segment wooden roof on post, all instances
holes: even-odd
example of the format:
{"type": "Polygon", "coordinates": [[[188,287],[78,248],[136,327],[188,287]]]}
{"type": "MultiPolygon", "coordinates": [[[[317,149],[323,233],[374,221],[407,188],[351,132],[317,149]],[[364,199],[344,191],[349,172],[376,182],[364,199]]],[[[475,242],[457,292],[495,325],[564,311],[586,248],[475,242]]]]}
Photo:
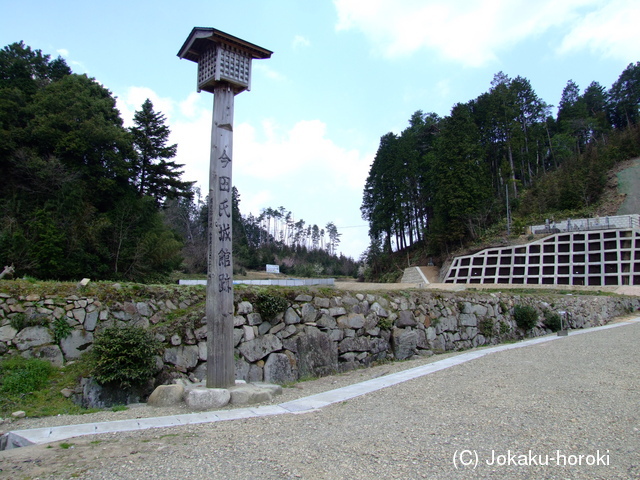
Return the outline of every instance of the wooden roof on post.
{"type": "Polygon", "coordinates": [[[197,63],[200,55],[210,44],[210,42],[217,43],[222,43],[234,46],[245,51],[256,59],[265,59],[270,58],[273,52],[241,39],[216,29],[205,27],[194,27],[189,36],[178,53],[179,57],[193,61],[197,63]]]}

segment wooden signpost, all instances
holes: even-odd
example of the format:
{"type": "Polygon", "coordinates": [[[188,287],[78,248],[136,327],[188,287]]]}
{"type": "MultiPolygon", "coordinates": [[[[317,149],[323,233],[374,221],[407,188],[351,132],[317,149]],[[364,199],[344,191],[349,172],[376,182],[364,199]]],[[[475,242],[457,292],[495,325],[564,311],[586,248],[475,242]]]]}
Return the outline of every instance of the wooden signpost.
{"type": "Polygon", "coordinates": [[[215,29],[195,27],[180,50],[177,56],[196,62],[198,66],[197,87],[199,92],[203,90],[214,94],[213,119],[212,123],[208,207],[208,268],[206,294],[207,342],[207,388],[227,388],[235,384],[235,367],[233,349],[233,327],[234,306],[233,283],[232,228],[232,184],[234,96],[250,88],[251,60],[270,58],[272,52],[215,29]]]}

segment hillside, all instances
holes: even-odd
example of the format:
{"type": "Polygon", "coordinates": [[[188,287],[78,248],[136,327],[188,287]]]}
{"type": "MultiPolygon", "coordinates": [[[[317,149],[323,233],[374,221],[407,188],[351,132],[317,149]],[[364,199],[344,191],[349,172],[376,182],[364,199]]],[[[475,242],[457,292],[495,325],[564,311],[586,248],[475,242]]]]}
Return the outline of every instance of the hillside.
{"type": "MultiPolygon", "coordinates": [[[[445,272],[454,257],[476,253],[487,248],[514,245],[521,245],[532,241],[532,236],[523,232],[520,234],[508,235],[505,221],[498,224],[493,234],[461,247],[453,249],[445,254],[435,255],[429,252],[429,245],[416,245],[387,256],[386,260],[386,270],[377,280],[395,282],[399,281],[405,268],[411,266],[423,266],[433,263],[438,267],[441,275],[445,272]]],[[[640,156],[622,161],[606,172],[606,181],[597,204],[587,211],[591,217],[602,217],[640,213],[640,156]]],[[[560,213],[552,211],[548,215],[558,221],[568,218],[578,218],[571,212],[560,213]]],[[[537,222],[518,222],[523,227],[536,223],[540,223],[539,219],[537,222]]],[[[544,212],[537,217],[545,219],[544,212]]],[[[435,281],[443,281],[439,278],[435,281]]]]}
{"type": "Polygon", "coordinates": [[[482,248],[497,243],[505,245],[526,232],[526,226],[562,219],[612,215],[620,211],[638,211],[638,205],[630,194],[636,191],[638,174],[634,160],[640,155],[640,62],[629,64],[609,90],[595,81],[583,90],[570,79],[564,89],[555,116],[552,106],[538,96],[529,80],[519,76],[512,78],[502,72],[496,74],[488,91],[465,103],[456,103],[446,117],[417,110],[410,118],[408,127],[399,134],[391,132],[383,135],[365,185],[361,210],[370,227],[371,245],[365,256],[367,261],[366,278],[395,281],[405,265],[427,264],[430,260],[441,265],[456,252],[482,248]]]}
{"type": "MultiPolygon", "coordinates": [[[[592,217],[602,217],[640,213],[640,158],[636,157],[619,163],[607,172],[606,176],[607,180],[599,199],[598,203],[592,210],[592,217]]],[[[495,238],[489,239],[481,245],[475,245],[471,248],[460,249],[443,259],[443,266],[448,265],[454,256],[472,254],[487,248],[509,245],[518,245],[530,242],[532,238],[532,234],[526,234],[508,237],[505,231],[495,238]]],[[[555,221],[565,220],[565,217],[555,215],[555,221]]],[[[441,270],[446,272],[446,267],[441,270]]]]}

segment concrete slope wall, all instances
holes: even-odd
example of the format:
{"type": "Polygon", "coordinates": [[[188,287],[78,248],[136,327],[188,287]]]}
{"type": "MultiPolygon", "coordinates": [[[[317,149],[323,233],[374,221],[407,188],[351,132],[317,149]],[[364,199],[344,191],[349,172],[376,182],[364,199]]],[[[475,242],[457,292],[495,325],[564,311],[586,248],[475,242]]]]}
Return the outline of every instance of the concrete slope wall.
{"type": "Polygon", "coordinates": [[[611,229],[610,230],[567,232],[557,233],[524,245],[490,248],[472,255],[456,257],[451,264],[445,278],[445,283],[576,285],[595,286],[640,285],[640,229],[611,229]]]}

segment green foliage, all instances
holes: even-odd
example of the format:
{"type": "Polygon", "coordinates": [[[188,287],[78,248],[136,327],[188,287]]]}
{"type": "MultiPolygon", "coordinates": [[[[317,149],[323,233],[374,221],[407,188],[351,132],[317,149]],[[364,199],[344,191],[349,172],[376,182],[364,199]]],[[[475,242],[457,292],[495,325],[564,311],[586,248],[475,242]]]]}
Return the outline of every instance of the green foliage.
{"type": "Polygon", "coordinates": [[[96,336],[90,355],[92,366],[92,373],[99,384],[114,383],[123,388],[128,388],[139,385],[150,379],[154,373],[155,365],[154,356],[159,353],[160,344],[150,332],[140,327],[133,326],[121,327],[114,326],[106,329],[96,336]]]}
{"type": "Polygon", "coordinates": [[[508,334],[511,330],[511,328],[509,324],[503,321],[500,321],[499,330],[500,335],[504,335],[508,334]]]}
{"type": "Polygon", "coordinates": [[[537,310],[533,307],[529,305],[516,305],[514,308],[514,318],[518,327],[525,331],[529,331],[537,325],[538,319],[538,314],[537,310]]]}
{"type": "Polygon", "coordinates": [[[190,195],[190,189],[194,182],[184,182],[180,180],[183,165],[178,164],[170,160],[177,154],[177,145],[167,145],[170,133],[170,129],[165,125],[166,118],[163,114],[154,111],[152,102],[148,98],[143,104],[141,110],[134,112],[134,126],[130,129],[136,154],[133,169],[134,182],[139,194],[150,196],[155,199],[157,206],[163,205],[165,199],[190,195]]]}
{"type": "MultiPolygon", "coordinates": [[[[76,404],[69,398],[64,397],[60,392],[63,388],[75,388],[81,377],[89,376],[89,371],[84,361],[81,359],[62,368],[53,367],[47,381],[41,384],[38,389],[30,391],[26,394],[22,393],[11,394],[5,393],[0,394],[0,416],[5,417],[17,410],[24,410],[28,417],[50,416],[88,413],[95,410],[84,409],[76,404]]],[[[0,373],[0,379],[4,375],[0,373]]]]}
{"type": "Polygon", "coordinates": [[[323,276],[324,269],[322,265],[318,263],[312,264],[304,263],[306,264],[295,265],[293,273],[298,276],[312,278],[317,278],[323,276]]]}
{"type": "MultiPolygon", "coordinates": [[[[182,166],[174,161],[177,145],[169,143],[170,132],[163,114],[155,110],[149,99],[134,113],[134,126],[125,129],[113,94],[97,81],[84,75],[73,74],[62,58],[54,59],[19,42],[0,50],[0,168],[3,184],[0,190],[0,265],[15,264],[17,277],[28,275],[43,279],[76,280],[91,272],[92,279],[145,282],[161,281],[177,269],[202,273],[206,271],[208,204],[193,183],[182,179],[182,166]]],[[[355,261],[336,255],[340,235],[331,221],[325,231],[316,225],[308,226],[301,219],[294,223],[292,213],[285,214],[283,207],[268,210],[258,218],[241,216],[238,206],[238,193],[234,190],[232,217],[234,264],[236,270],[264,268],[264,264],[283,259],[282,268],[311,275],[355,275],[357,268],[355,261]]]]}
{"type": "Polygon", "coordinates": [[[9,322],[10,326],[18,331],[22,330],[24,328],[36,326],[43,326],[48,324],[48,319],[45,315],[35,314],[28,315],[24,313],[21,312],[14,314],[10,317],[9,322]]]}
{"type": "Polygon", "coordinates": [[[483,336],[488,338],[494,336],[494,323],[492,319],[488,317],[481,319],[478,323],[478,330],[483,336]]]}
{"type": "Polygon", "coordinates": [[[72,333],[73,327],[67,322],[66,317],[61,317],[55,319],[52,323],[54,338],[55,342],[58,343],[62,340],[66,338],[72,333]]]}
{"type": "Polygon", "coordinates": [[[384,330],[391,330],[393,327],[394,322],[388,317],[379,317],[378,320],[378,324],[377,322],[378,327],[384,330]]]}
{"type": "Polygon", "coordinates": [[[20,356],[14,356],[7,359],[0,361],[0,392],[7,394],[25,394],[41,388],[46,385],[49,378],[53,371],[53,367],[49,362],[38,359],[26,359],[20,356]]]}
{"type": "Polygon", "coordinates": [[[28,275],[44,279],[79,279],[89,271],[93,279],[157,280],[179,266],[181,241],[164,223],[158,204],[169,192],[188,184],[177,179],[180,173],[171,162],[155,162],[160,156],[165,160],[175,151],[175,146],[166,147],[155,141],[166,137],[168,129],[162,125],[163,117],[148,108],[153,118],[148,122],[137,119],[137,127],[150,127],[142,134],[125,129],[112,93],[94,79],[72,73],[61,58],[52,61],[50,57],[17,42],[0,51],[0,169],[3,174],[3,187],[0,191],[0,265],[15,264],[17,276],[28,275]],[[137,160],[143,157],[149,162],[143,173],[137,160]],[[144,150],[140,147],[147,139],[155,148],[144,150]]]}
{"type": "Polygon", "coordinates": [[[393,270],[395,261],[385,258],[394,251],[403,253],[404,266],[414,264],[409,258],[410,248],[420,244],[434,256],[447,257],[454,250],[503,240],[507,224],[505,218],[511,213],[510,231],[512,235],[522,235],[533,214],[562,221],[568,211],[581,213],[568,215],[579,219],[591,215],[602,197],[611,168],[618,162],[640,156],[640,61],[625,69],[609,91],[594,81],[582,92],[575,82],[569,81],[563,92],[556,119],[552,115],[551,106],[538,97],[528,79],[519,76],[512,78],[501,72],[495,74],[489,90],[471,101],[454,105],[449,115],[443,118],[417,110],[409,120],[409,127],[399,135],[390,132],[382,137],[363,191],[362,218],[368,222],[372,245],[366,255],[365,279],[374,280],[393,270]]]}
{"type": "Polygon", "coordinates": [[[377,279],[379,283],[394,283],[398,282],[402,275],[402,273],[395,271],[391,272],[388,272],[379,276],[378,279],[377,279]]]}
{"type": "Polygon", "coordinates": [[[15,314],[9,318],[9,325],[17,331],[21,330],[27,326],[27,319],[26,314],[22,313],[17,313],[15,314]]]}
{"type": "Polygon", "coordinates": [[[561,316],[556,312],[547,309],[544,313],[544,319],[543,324],[544,322],[545,327],[555,332],[559,331],[562,327],[561,316]]]}
{"type": "Polygon", "coordinates": [[[284,297],[265,293],[261,293],[257,295],[255,304],[256,308],[264,320],[271,321],[279,313],[283,312],[288,308],[289,304],[288,300],[284,297]]]}

